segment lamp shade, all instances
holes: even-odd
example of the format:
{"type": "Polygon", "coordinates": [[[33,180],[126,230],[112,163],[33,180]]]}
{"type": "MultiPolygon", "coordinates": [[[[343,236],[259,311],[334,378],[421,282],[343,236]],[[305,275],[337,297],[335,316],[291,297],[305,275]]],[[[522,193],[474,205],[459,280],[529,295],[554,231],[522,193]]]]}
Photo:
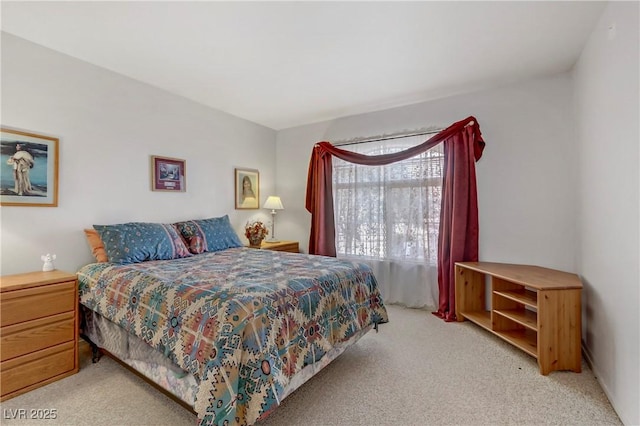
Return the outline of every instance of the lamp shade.
{"type": "Polygon", "coordinates": [[[280,198],[281,197],[275,196],[269,196],[263,206],[263,208],[267,209],[276,210],[282,210],[285,208],[284,207],[280,198]]]}

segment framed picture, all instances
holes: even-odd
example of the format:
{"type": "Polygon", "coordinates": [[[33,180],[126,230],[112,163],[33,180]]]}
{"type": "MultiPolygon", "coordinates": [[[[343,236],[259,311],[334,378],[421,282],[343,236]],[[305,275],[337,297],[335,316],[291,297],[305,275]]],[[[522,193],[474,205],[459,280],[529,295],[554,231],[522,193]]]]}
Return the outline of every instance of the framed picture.
{"type": "Polygon", "coordinates": [[[237,168],[235,170],[235,209],[259,209],[259,174],[258,170],[237,168]]]}
{"type": "Polygon", "coordinates": [[[153,191],[161,191],[186,192],[186,161],[180,159],[156,156],[151,156],[151,183],[153,191]]]}
{"type": "Polygon", "coordinates": [[[58,159],[59,139],[47,136],[5,128],[1,128],[0,147],[0,205],[12,206],[56,207],[58,203],[58,159]]]}

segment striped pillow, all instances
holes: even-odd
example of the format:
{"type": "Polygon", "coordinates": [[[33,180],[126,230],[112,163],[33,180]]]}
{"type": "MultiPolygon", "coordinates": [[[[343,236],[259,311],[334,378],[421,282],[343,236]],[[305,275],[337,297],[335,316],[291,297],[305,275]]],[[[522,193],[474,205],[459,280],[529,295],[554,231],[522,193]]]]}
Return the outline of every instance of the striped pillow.
{"type": "Polygon", "coordinates": [[[186,221],[177,223],[175,225],[185,239],[191,253],[197,254],[222,250],[235,247],[241,247],[242,243],[232,227],[228,215],[225,216],[216,218],[186,221]]]}
{"type": "Polygon", "coordinates": [[[174,226],[170,224],[148,223],[133,222],[113,225],[92,225],[98,232],[106,250],[109,262],[123,264],[136,263],[151,260],[163,260],[187,257],[191,255],[180,234],[174,226]]]}

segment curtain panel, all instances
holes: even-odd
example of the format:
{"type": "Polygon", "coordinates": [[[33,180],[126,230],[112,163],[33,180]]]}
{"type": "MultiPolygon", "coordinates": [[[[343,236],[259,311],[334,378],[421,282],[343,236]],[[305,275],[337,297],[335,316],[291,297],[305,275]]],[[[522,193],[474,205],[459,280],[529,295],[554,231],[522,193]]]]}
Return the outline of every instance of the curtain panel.
{"type": "Polygon", "coordinates": [[[332,182],[332,155],[345,161],[365,165],[384,165],[410,158],[430,149],[439,143],[444,142],[444,168],[443,187],[438,249],[438,281],[439,295],[438,310],[433,313],[447,321],[455,321],[455,285],[454,276],[455,261],[478,261],[478,220],[475,163],[482,155],[485,144],[482,138],[479,124],[475,117],[471,116],[453,124],[421,144],[397,153],[369,156],[337,148],[328,142],[319,142],[313,147],[308,173],[306,208],[311,214],[311,231],[309,243],[309,253],[336,257],[336,253],[332,182]]]}
{"type": "MultiPolygon", "coordinates": [[[[429,150],[405,160],[382,166],[367,166],[346,162],[338,158],[333,158],[333,194],[335,229],[336,257],[369,264],[378,280],[379,288],[385,303],[395,303],[414,308],[437,308],[438,292],[437,255],[444,161],[444,144],[440,143],[429,150]]],[[[401,151],[422,143],[437,132],[428,135],[412,136],[401,136],[342,147],[365,155],[378,155],[401,151]]]]}

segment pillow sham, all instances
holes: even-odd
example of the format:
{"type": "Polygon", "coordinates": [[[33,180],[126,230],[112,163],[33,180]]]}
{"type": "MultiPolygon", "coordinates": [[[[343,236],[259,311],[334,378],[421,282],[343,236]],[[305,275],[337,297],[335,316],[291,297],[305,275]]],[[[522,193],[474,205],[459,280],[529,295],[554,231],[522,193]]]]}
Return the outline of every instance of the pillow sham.
{"type": "Polygon", "coordinates": [[[110,262],[122,264],[136,263],[151,260],[164,260],[181,258],[191,256],[178,230],[171,224],[133,222],[124,224],[108,225],[92,225],[99,234],[105,248],[107,256],[110,262]]]}
{"type": "Polygon", "coordinates": [[[106,253],[105,249],[99,234],[95,229],[84,229],[84,232],[93,255],[98,263],[103,263],[108,262],[108,257],[106,253]]]}
{"type": "Polygon", "coordinates": [[[183,236],[191,253],[197,254],[222,250],[235,247],[242,247],[242,244],[238,236],[231,226],[228,215],[221,217],[180,222],[174,224],[183,236]]]}

